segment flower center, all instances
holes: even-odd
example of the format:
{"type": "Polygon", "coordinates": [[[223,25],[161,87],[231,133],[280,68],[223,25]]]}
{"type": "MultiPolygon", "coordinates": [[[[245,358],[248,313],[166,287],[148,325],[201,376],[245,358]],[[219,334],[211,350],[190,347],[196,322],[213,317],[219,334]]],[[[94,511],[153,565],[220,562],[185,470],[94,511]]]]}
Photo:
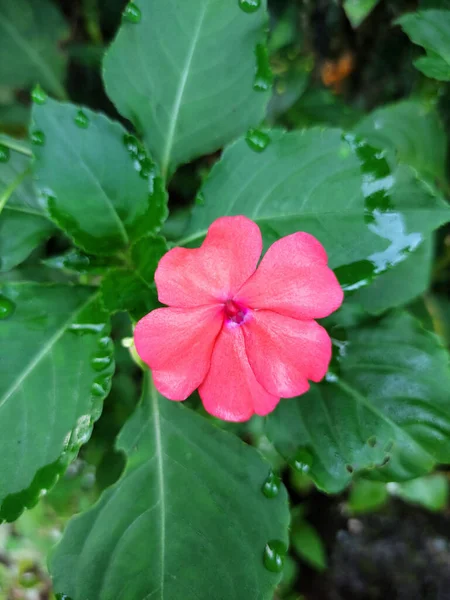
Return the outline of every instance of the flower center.
{"type": "Polygon", "coordinates": [[[230,299],[226,301],[225,306],[225,316],[228,322],[235,323],[240,325],[246,320],[247,310],[244,306],[242,306],[230,299]]]}

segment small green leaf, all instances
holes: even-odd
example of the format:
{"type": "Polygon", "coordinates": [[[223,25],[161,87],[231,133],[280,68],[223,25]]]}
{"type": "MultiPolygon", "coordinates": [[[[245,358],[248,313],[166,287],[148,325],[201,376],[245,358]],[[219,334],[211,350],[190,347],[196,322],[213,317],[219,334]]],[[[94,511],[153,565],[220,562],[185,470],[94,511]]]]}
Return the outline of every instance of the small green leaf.
{"type": "Polygon", "coordinates": [[[295,523],[292,528],[291,538],[293,547],[298,556],[317,570],[322,571],[327,568],[327,560],[324,545],[316,529],[304,520],[300,520],[299,522],[295,523]]]}
{"type": "Polygon", "coordinates": [[[36,156],[35,169],[37,185],[50,215],[55,222],[72,237],[77,244],[89,253],[107,255],[122,250],[145,234],[158,231],[167,215],[166,193],[161,180],[156,174],[150,159],[144,149],[134,137],[136,152],[129,151],[129,136],[120,124],[111,121],[103,115],[83,108],[81,120],[79,110],[75,105],[59,103],[49,99],[43,106],[35,105],[33,111],[33,130],[35,138],[39,132],[40,142],[33,148],[36,156]]]}
{"type": "Polygon", "coordinates": [[[6,271],[12,269],[26,259],[35,248],[49,237],[55,228],[44,211],[39,205],[33,186],[31,175],[31,160],[28,156],[2,146],[7,149],[8,160],[0,161],[0,271],[6,271]]]}
{"type": "Polygon", "coordinates": [[[100,415],[103,398],[108,394],[114,363],[107,314],[101,307],[97,293],[85,287],[17,282],[2,284],[0,291],[0,305],[3,309],[1,325],[4,348],[0,365],[0,447],[2,459],[0,463],[0,520],[15,520],[24,508],[33,506],[38,500],[41,490],[50,488],[77,453],[80,446],[89,439],[93,423],[100,415]]]}
{"type": "MultiPolygon", "coordinates": [[[[173,172],[178,165],[214,151],[261,121],[269,97],[266,91],[254,91],[253,86],[257,72],[256,46],[264,40],[262,31],[267,19],[264,2],[254,3],[254,11],[249,15],[239,7],[238,0],[190,0],[186,2],[155,0],[151,3],[137,0],[132,5],[140,14],[139,23],[126,19],[104,60],[104,79],[108,94],[122,114],[133,122],[138,130],[143,132],[146,143],[161,169],[163,176],[173,172]]],[[[258,72],[266,74],[264,59],[259,65],[258,72]]]]}
{"type": "Polygon", "coordinates": [[[348,507],[352,513],[361,513],[372,512],[380,508],[386,504],[389,496],[386,488],[386,484],[382,482],[360,479],[355,481],[351,487],[348,502],[348,507]]]}
{"type": "Polygon", "coordinates": [[[180,245],[198,245],[205,236],[208,227],[218,216],[243,214],[251,218],[260,226],[266,246],[283,236],[298,231],[306,231],[317,237],[326,248],[331,268],[342,267],[337,274],[344,288],[350,290],[367,285],[374,277],[388,270],[405,259],[432,230],[449,220],[450,210],[446,202],[420,180],[411,169],[403,165],[392,168],[383,153],[350,135],[343,135],[339,129],[324,130],[313,129],[298,132],[270,131],[271,140],[262,152],[255,152],[243,138],[225,150],[221,159],[213,168],[202,189],[203,205],[195,205],[186,236],[179,241],[180,245]]]}
{"type": "Polygon", "coordinates": [[[107,310],[112,313],[119,311],[128,311],[136,321],[158,306],[157,292],[154,280],[154,276],[159,260],[168,250],[165,240],[159,236],[146,236],[140,240],[131,248],[129,264],[125,267],[114,269],[107,274],[102,281],[101,287],[102,299],[107,310]]]}
{"type": "Polygon", "coordinates": [[[419,59],[413,64],[426,75],[442,81],[450,81],[450,47],[449,43],[450,33],[450,10],[431,10],[423,10],[412,13],[405,14],[396,21],[410,38],[412,42],[421,46],[426,50],[428,56],[419,59]]]}
{"type": "Polygon", "coordinates": [[[66,58],[60,47],[60,43],[69,36],[69,28],[58,8],[48,0],[40,0],[36,2],[32,0],[0,0],[0,37],[2,41],[0,48],[0,80],[2,84],[19,88],[30,87],[38,81],[47,90],[62,98],[66,96],[63,84],[66,70],[66,58]]]}
{"type": "Polygon", "coordinates": [[[146,380],[141,404],[120,435],[116,446],[126,454],[128,462],[125,472],[92,509],[71,521],[50,562],[56,592],[65,594],[74,600],[115,600],[124,594],[130,598],[195,598],[199,600],[270,600],[281,575],[264,568],[263,560],[266,544],[276,541],[279,546],[287,547],[289,516],[286,491],[283,486],[276,497],[266,498],[260,489],[270,470],[257,451],[182,405],[162,398],[146,380]]]}
{"type": "Polygon", "coordinates": [[[299,451],[310,456],[308,472],[320,489],[333,493],[342,490],[356,473],[363,472],[365,477],[386,481],[403,481],[420,476],[430,471],[436,463],[450,462],[450,410],[448,399],[450,384],[449,356],[436,336],[427,332],[407,313],[398,313],[385,318],[376,324],[349,331],[347,341],[340,342],[340,358],[327,377],[328,382],[312,386],[310,392],[293,400],[282,400],[277,408],[267,419],[267,434],[278,450],[294,464],[299,451]]]}
{"type": "Polygon", "coordinates": [[[399,497],[407,502],[420,505],[431,511],[440,511],[447,507],[449,496],[449,481],[446,475],[441,473],[437,473],[432,475],[415,479],[404,483],[394,483],[392,482],[387,484],[387,489],[391,494],[399,497]]]}
{"type": "Polygon", "coordinates": [[[347,16],[351,23],[353,28],[357,28],[366,18],[373,9],[378,4],[379,0],[344,0],[343,6],[347,16]]]}

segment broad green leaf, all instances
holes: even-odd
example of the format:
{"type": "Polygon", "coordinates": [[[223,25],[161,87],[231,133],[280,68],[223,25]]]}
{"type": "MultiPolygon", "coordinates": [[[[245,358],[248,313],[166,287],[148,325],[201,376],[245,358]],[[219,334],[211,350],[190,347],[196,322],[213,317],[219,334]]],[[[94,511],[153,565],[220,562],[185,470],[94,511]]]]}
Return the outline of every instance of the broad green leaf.
{"type": "Polygon", "coordinates": [[[120,480],[103,494],[99,502],[88,512],[72,519],[50,562],[55,591],[76,600],[118,600],[128,598],[190,598],[200,600],[270,600],[281,575],[265,569],[263,559],[267,542],[277,540],[286,548],[288,536],[289,515],[285,488],[281,486],[277,496],[268,498],[261,491],[270,469],[257,452],[236,437],[217,428],[214,424],[181,405],[161,397],[146,379],[142,402],[119,436],[117,447],[125,453],[129,462],[120,480]]]}
{"type": "Polygon", "coordinates": [[[54,3],[48,0],[13,0],[0,0],[0,37],[2,41],[0,47],[0,80],[2,84],[19,88],[29,87],[38,82],[44,87],[59,97],[66,97],[63,84],[66,68],[66,59],[60,47],[61,42],[70,35],[68,26],[59,10],[54,3]]]}
{"type": "Polygon", "coordinates": [[[44,105],[36,105],[33,109],[33,123],[31,135],[34,142],[36,182],[52,219],[74,239],[75,243],[90,253],[108,255],[127,248],[129,244],[145,234],[159,230],[167,212],[165,191],[160,177],[156,176],[153,163],[136,139],[128,135],[120,124],[109,120],[106,116],[68,104],[64,104],[48,99],[44,105]]]}
{"type": "Polygon", "coordinates": [[[157,292],[154,280],[155,271],[160,259],[168,250],[165,240],[159,236],[146,236],[138,241],[131,249],[127,266],[110,271],[102,280],[101,291],[103,302],[106,309],[112,313],[119,311],[128,311],[136,321],[158,306],[157,292]]]}
{"type": "Polygon", "coordinates": [[[445,182],[447,143],[445,131],[435,108],[416,100],[406,100],[377,109],[361,120],[354,128],[354,132],[365,139],[373,146],[394,152],[398,160],[417,169],[421,176],[433,182],[445,182]]]}
{"type": "Polygon", "coordinates": [[[202,206],[196,205],[186,235],[178,244],[199,245],[209,226],[218,216],[243,214],[251,218],[260,226],[266,245],[285,235],[298,231],[306,231],[317,237],[326,248],[331,268],[342,267],[338,276],[346,289],[354,289],[366,284],[376,275],[386,271],[405,259],[429,233],[450,218],[450,210],[446,202],[416,178],[415,173],[408,167],[401,165],[393,170],[382,153],[349,135],[343,136],[340,130],[324,130],[313,129],[297,132],[271,131],[271,141],[263,151],[257,152],[243,138],[226,149],[221,160],[214,166],[202,189],[202,206]]]}
{"type": "Polygon", "coordinates": [[[299,522],[294,524],[292,529],[291,538],[293,547],[298,556],[317,570],[322,571],[326,569],[327,565],[327,560],[324,545],[316,529],[303,519],[299,522]]]}
{"type": "Polygon", "coordinates": [[[104,79],[108,94],[121,113],[135,124],[138,130],[143,132],[146,143],[161,169],[163,176],[174,171],[177,165],[214,151],[259,122],[263,117],[271,83],[264,42],[263,30],[267,19],[264,0],[188,0],[135,0],[137,16],[134,23],[125,18],[117,36],[105,58],[104,65],[104,79]],[[256,9],[250,13],[240,9],[240,4],[256,9]]]}
{"type": "Polygon", "coordinates": [[[361,479],[355,481],[351,487],[348,502],[348,507],[352,513],[363,513],[372,512],[380,508],[385,505],[389,497],[385,482],[373,481],[361,479]]]}
{"type": "Polygon", "coordinates": [[[392,482],[387,484],[387,489],[391,494],[399,497],[407,502],[420,505],[431,511],[437,511],[442,510],[447,506],[449,497],[449,481],[446,475],[442,473],[436,473],[429,476],[423,477],[402,483],[398,483],[392,482]]]}
{"type": "Polygon", "coordinates": [[[450,81],[450,10],[439,10],[429,9],[406,14],[401,17],[396,21],[410,38],[412,42],[425,48],[428,56],[422,57],[415,61],[415,66],[426,75],[442,81],[450,81]]]}
{"type": "Polygon", "coordinates": [[[379,314],[393,307],[407,304],[426,291],[430,284],[434,253],[434,244],[432,239],[426,239],[405,260],[377,278],[368,286],[357,291],[350,297],[350,302],[359,304],[368,312],[372,314],[379,314]]]}
{"type": "Polygon", "coordinates": [[[354,28],[357,28],[366,18],[373,9],[378,4],[379,0],[344,0],[343,6],[347,16],[351,23],[354,28]]]}
{"type": "Polygon", "coordinates": [[[113,368],[113,357],[107,316],[98,299],[98,293],[89,288],[62,285],[13,282],[0,285],[0,301],[2,344],[2,357],[0,367],[0,520],[15,520],[24,508],[34,506],[42,490],[51,487],[81,446],[89,438],[93,423],[100,416],[102,401],[109,389],[113,368]]]}
{"type": "Polygon", "coordinates": [[[39,206],[33,186],[31,174],[31,158],[0,144],[0,153],[7,161],[0,161],[0,272],[9,270],[20,264],[41,243],[49,237],[54,229],[53,225],[46,215],[43,209],[39,206]]]}
{"type": "Polygon", "coordinates": [[[406,312],[389,316],[373,325],[349,331],[347,342],[342,342],[338,373],[330,373],[325,383],[313,386],[307,394],[292,400],[283,400],[267,420],[267,435],[283,455],[289,458],[298,469],[308,472],[320,489],[333,493],[343,489],[355,473],[363,472],[364,476],[385,481],[404,481],[428,473],[435,464],[450,462],[450,406],[448,401],[450,385],[449,356],[436,336],[427,332],[406,312]]]}

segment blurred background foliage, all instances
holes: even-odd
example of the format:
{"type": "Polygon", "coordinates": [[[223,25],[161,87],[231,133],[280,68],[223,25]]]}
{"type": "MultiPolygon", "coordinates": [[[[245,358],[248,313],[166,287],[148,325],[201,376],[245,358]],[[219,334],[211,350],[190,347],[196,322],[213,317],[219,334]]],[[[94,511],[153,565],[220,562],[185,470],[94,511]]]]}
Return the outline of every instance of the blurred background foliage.
{"type": "MultiPolygon", "coordinates": [[[[424,55],[424,49],[412,42],[395,20],[420,8],[450,8],[447,0],[270,0],[270,52],[275,90],[268,109],[267,123],[289,129],[323,125],[357,129],[367,137],[381,135],[391,141],[400,159],[409,160],[436,185],[448,192],[448,135],[450,127],[450,88],[444,81],[428,78],[413,64],[424,55]],[[433,132],[432,145],[441,155],[430,159],[428,146],[420,139],[412,155],[408,131],[416,127],[431,106],[436,106],[444,128],[434,122],[424,129],[433,132]],[[390,117],[389,126],[377,132],[376,120],[390,117]],[[409,99],[387,114],[381,106],[409,99]]],[[[253,444],[279,469],[290,493],[293,512],[290,554],[276,598],[288,600],[446,600],[450,589],[450,545],[449,472],[443,468],[431,475],[403,484],[356,480],[348,491],[334,497],[318,492],[309,478],[307,464],[286,465],[265,436],[260,418],[255,418],[247,425],[222,424],[253,444]]],[[[122,120],[105,94],[101,77],[101,60],[120,23],[125,0],[0,0],[0,133],[26,138],[30,111],[30,90],[37,81],[55,96],[96,109],[122,120]],[[28,41],[25,48],[8,28],[14,27],[28,41]]],[[[117,368],[111,393],[93,435],[67,473],[33,510],[27,512],[14,524],[0,525],[0,600],[42,600],[53,597],[45,563],[47,554],[71,515],[87,508],[122,472],[124,460],[112,447],[120,426],[132,412],[139,395],[139,372],[126,348],[132,326],[124,313],[115,316],[113,331],[116,346],[117,368]]],[[[442,228],[424,255],[415,258],[426,262],[425,279],[417,288],[420,293],[430,282],[429,291],[413,299],[409,307],[427,328],[441,336],[443,345],[450,346],[450,306],[449,295],[450,229],[442,228]]],[[[73,252],[54,269],[54,260],[69,248],[69,241],[61,234],[53,237],[6,277],[47,280],[96,277],[96,271],[84,267],[73,252]]],[[[218,155],[205,157],[179,169],[170,185],[171,216],[163,229],[168,239],[180,237],[196,192],[218,155]]],[[[370,314],[382,313],[383,307],[365,304],[363,296],[355,303],[349,318],[356,318],[361,303],[370,314]]],[[[400,274],[398,270],[388,285],[398,287],[400,274]]],[[[408,302],[415,292],[407,291],[408,302]]]]}

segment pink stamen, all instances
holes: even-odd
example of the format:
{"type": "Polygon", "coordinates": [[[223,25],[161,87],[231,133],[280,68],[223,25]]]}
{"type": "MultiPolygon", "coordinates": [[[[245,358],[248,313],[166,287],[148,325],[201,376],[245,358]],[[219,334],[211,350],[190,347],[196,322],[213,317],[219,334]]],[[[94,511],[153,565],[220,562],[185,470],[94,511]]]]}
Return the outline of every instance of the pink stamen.
{"type": "Polygon", "coordinates": [[[236,323],[236,324],[240,325],[246,320],[247,310],[245,307],[237,303],[230,299],[225,302],[225,316],[228,322],[236,323]]]}

